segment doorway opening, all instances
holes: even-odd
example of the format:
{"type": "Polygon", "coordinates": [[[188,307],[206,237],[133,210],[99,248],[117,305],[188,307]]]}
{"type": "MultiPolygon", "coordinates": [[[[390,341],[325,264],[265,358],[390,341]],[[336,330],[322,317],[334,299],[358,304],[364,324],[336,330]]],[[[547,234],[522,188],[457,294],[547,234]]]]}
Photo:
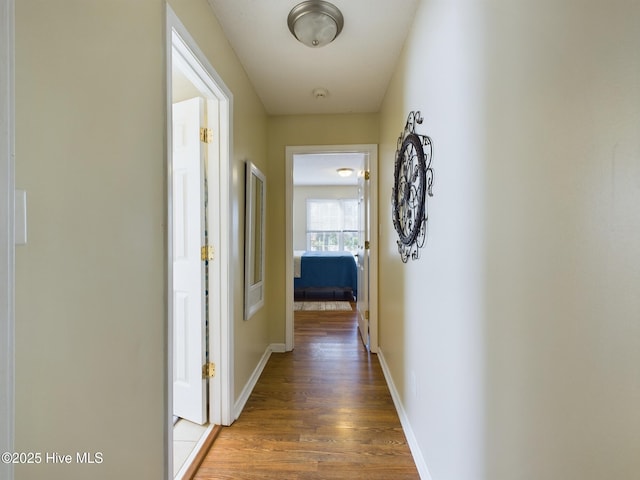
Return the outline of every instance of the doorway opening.
{"type": "Polygon", "coordinates": [[[169,478],[182,478],[211,439],[215,425],[228,425],[232,424],[233,384],[231,355],[233,314],[229,288],[232,284],[230,264],[230,184],[232,95],[172,10],[167,5],[167,153],[167,350],[167,445],[166,466],[169,478]]]}
{"type": "Polygon", "coordinates": [[[286,273],[287,277],[286,302],[286,350],[294,349],[294,298],[316,288],[326,295],[325,286],[336,287],[331,283],[339,283],[341,288],[329,292],[334,298],[343,296],[343,292],[353,290],[358,312],[358,329],[364,345],[373,353],[377,352],[377,232],[377,145],[359,145],[307,146],[286,146],[286,232],[286,273]],[[340,279],[314,276],[313,280],[306,279],[302,273],[302,263],[330,262],[340,279]],[[331,210],[335,213],[327,219],[320,218],[317,228],[310,224],[307,215],[314,207],[321,211],[331,210]],[[337,170],[344,168],[352,170],[349,180],[339,180],[337,170]],[[349,275],[345,268],[353,269],[354,260],[356,272],[349,275]],[[323,182],[317,180],[324,172],[327,176],[323,182]],[[336,251],[326,255],[316,251],[336,251]],[[305,174],[305,168],[315,167],[305,174]],[[355,275],[355,285],[349,279],[355,275]],[[354,259],[341,258],[352,255],[354,259]],[[351,219],[345,222],[345,216],[351,219]],[[357,217],[357,226],[353,221],[357,217]]]}

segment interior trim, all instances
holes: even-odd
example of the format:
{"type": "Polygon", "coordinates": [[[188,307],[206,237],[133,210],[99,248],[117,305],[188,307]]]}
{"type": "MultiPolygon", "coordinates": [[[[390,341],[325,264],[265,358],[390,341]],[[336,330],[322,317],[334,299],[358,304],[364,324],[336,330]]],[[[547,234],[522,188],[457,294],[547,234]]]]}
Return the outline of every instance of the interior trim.
{"type": "Polygon", "coordinates": [[[222,431],[223,427],[219,425],[214,425],[209,431],[201,445],[198,448],[192,460],[182,476],[182,480],[192,480],[196,474],[221,431],[222,431]]]}
{"type": "MultiPolygon", "coordinates": [[[[209,383],[209,396],[220,401],[210,403],[209,420],[211,424],[229,425],[233,422],[234,392],[234,338],[233,323],[235,312],[232,287],[236,275],[232,266],[239,264],[239,248],[232,234],[233,200],[237,196],[236,187],[233,181],[233,94],[216,71],[171,7],[166,4],[166,79],[167,97],[166,102],[167,132],[171,132],[171,83],[173,48],[177,49],[197,75],[208,92],[219,101],[220,129],[220,157],[218,174],[219,208],[217,212],[219,231],[209,232],[212,243],[216,248],[219,261],[215,263],[214,272],[209,274],[209,285],[218,285],[219,292],[210,306],[209,318],[220,319],[210,323],[209,350],[213,354],[210,358],[216,365],[216,375],[209,383]]],[[[165,399],[166,414],[165,425],[165,466],[168,478],[173,478],[172,452],[173,444],[172,386],[173,380],[173,359],[168,354],[165,359],[165,375],[166,380],[165,399]]],[[[167,223],[167,275],[166,284],[167,292],[172,291],[171,278],[171,229],[172,181],[170,164],[171,135],[167,135],[167,148],[165,161],[167,165],[166,181],[167,223]]],[[[167,317],[165,321],[166,333],[166,353],[170,352],[172,341],[172,300],[167,293],[167,317]]]]}
{"type": "Polygon", "coordinates": [[[421,479],[426,480],[432,480],[428,467],[412,428],[401,400],[401,397],[395,385],[383,353],[379,348],[377,354],[381,367],[382,371],[393,400],[394,405],[397,412],[406,438],[421,479]]]}
{"type": "MultiPolygon", "coordinates": [[[[0,220],[0,276],[0,340],[0,407],[0,452],[13,452],[15,425],[14,415],[15,411],[14,329],[15,317],[14,291],[15,287],[14,203],[15,188],[14,171],[15,133],[14,65],[14,0],[0,0],[0,220]]],[[[0,478],[13,480],[14,475],[13,465],[0,463],[0,478]]]]}
{"type": "MultiPolygon", "coordinates": [[[[369,166],[371,178],[369,197],[370,234],[371,240],[369,272],[370,348],[372,353],[377,353],[378,345],[378,255],[379,224],[378,219],[378,144],[348,144],[344,145],[326,145],[286,146],[285,153],[285,180],[286,184],[285,199],[286,210],[285,217],[285,277],[292,280],[294,276],[293,257],[293,158],[296,154],[331,153],[364,153],[369,155],[369,166]]],[[[287,281],[285,289],[285,341],[286,351],[292,351],[294,347],[294,294],[293,281],[287,281]]]]}
{"type": "Polygon", "coordinates": [[[239,397],[235,404],[234,411],[234,419],[238,419],[255,387],[264,369],[265,368],[272,353],[277,352],[283,352],[284,350],[282,344],[269,344],[267,347],[256,367],[248,380],[239,396],[239,397]]]}

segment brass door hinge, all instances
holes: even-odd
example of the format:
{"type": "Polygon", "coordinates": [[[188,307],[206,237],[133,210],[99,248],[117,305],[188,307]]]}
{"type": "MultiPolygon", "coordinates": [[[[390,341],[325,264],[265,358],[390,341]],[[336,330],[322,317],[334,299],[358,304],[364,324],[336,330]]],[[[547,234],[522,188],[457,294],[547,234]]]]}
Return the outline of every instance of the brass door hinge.
{"type": "Polygon", "coordinates": [[[201,127],[200,130],[200,141],[208,144],[213,142],[213,134],[212,129],[201,127]]]}
{"type": "Polygon", "coordinates": [[[370,316],[369,310],[365,310],[364,315],[366,320],[369,320],[369,314],[370,316]]]}
{"type": "Polygon", "coordinates": [[[370,241],[365,241],[365,247],[364,245],[365,250],[369,250],[370,248],[370,241]]]}
{"type": "Polygon", "coordinates": [[[370,179],[371,176],[370,171],[366,171],[365,170],[364,175],[365,180],[370,180],[370,179]]]}
{"type": "Polygon", "coordinates": [[[216,377],[215,376],[215,374],[216,368],[214,363],[208,363],[202,366],[202,375],[203,379],[216,377]]]}
{"type": "Polygon", "coordinates": [[[212,246],[206,245],[208,246],[202,246],[201,249],[201,260],[204,261],[213,261],[214,259],[214,247],[212,246]]]}

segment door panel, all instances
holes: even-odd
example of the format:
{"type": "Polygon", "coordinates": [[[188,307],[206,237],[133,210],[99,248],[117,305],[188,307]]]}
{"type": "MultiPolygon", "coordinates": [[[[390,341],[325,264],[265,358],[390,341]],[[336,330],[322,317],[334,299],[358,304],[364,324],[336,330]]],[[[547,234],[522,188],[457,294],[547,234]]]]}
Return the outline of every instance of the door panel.
{"type": "MultiPolygon", "coordinates": [[[[363,172],[358,179],[359,231],[358,266],[358,293],[357,298],[358,326],[363,343],[368,351],[370,348],[369,304],[369,250],[367,247],[369,243],[370,222],[369,217],[369,181],[363,172]]],[[[368,155],[365,155],[364,168],[364,172],[369,172],[369,164],[368,155]]]]}
{"type": "Polygon", "coordinates": [[[187,419],[201,425],[207,422],[205,381],[202,377],[202,366],[205,362],[205,327],[204,264],[201,260],[200,248],[204,243],[203,183],[204,151],[201,147],[200,128],[202,117],[202,99],[195,98],[173,105],[173,154],[172,158],[173,180],[173,318],[174,325],[173,360],[174,379],[173,392],[174,415],[187,419]]]}

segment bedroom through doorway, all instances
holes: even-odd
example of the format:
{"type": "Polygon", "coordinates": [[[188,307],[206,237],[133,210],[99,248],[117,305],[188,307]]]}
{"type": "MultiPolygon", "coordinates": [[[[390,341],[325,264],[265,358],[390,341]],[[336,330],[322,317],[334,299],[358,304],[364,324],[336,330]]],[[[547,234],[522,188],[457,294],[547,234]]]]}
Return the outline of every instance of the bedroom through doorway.
{"type": "Polygon", "coordinates": [[[345,146],[287,147],[287,163],[290,176],[287,192],[289,210],[287,214],[287,279],[287,350],[293,350],[294,311],[357,311],[359,334],[365,347],[374,353],[377,348],[377,323],[373,323],[376,307],[371,292],[377,282],[372,280],[372,271],[377,263],[371,240],[371,226],[377,224],[376,202],[371,199],[376,192],[374,171],[377,165],[377,145],[347,145],[345,146]]]}

